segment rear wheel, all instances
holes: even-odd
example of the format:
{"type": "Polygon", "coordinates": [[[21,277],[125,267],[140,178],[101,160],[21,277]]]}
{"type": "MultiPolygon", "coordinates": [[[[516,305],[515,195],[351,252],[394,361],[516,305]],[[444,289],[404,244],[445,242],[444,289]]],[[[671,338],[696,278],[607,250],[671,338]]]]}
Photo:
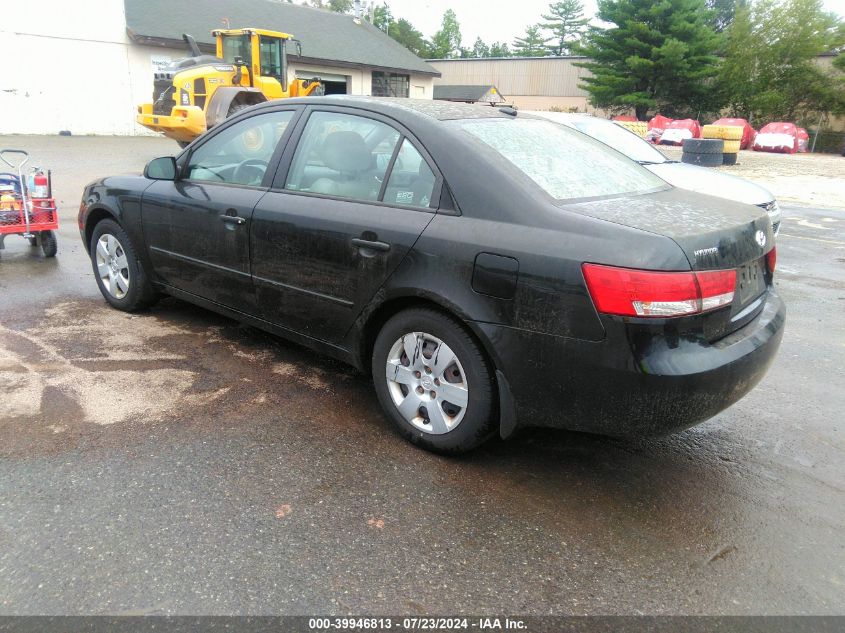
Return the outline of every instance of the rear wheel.
{"type": "Polygon", "coordinates": [[[46,231],[41,231],[40,236],[41,247],[45,257],[50,258],[55,257],[57,253],[57,239],[54,232],[50,230],[46,231]]]}
{"type": "Polygon", "coordinates": [[[157,297],[136,254],[134,246],[126,233],[118,223],[112,220],[103,220],[95,226],[89,249],[93,269],[98,286],[106,301],[115,308],[125,311],[132,311],[151,305],[157,297]]]}
{"type": "Polygon", "coordinates": [[[495,433],[495,403],[492,373],[480,348],[472,337],[459,323],[439,312],[429,309],[410,309],[397,314],[384,325],[375,342],[372,359],[374,384],[382,407],[406,439],[429,450],[451,454],[463,453],[480,445],[495,433]]]}

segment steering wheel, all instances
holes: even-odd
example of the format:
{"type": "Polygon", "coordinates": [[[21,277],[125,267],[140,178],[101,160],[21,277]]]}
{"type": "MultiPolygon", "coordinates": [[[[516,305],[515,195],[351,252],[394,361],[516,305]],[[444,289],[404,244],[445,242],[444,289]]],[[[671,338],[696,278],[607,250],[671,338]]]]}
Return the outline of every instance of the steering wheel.
{"type": "Polygon", "coordinates": [[[243,161],[238,164],[233,173],[232,178],[236,183],[249,185],[260,184],[261,181],[268,165],[268,161],[261,159],[251,158],[243,161]],[[248,178],[249,168],[260,168],[260,174],[256,182],[254,178],[248,178]]]}

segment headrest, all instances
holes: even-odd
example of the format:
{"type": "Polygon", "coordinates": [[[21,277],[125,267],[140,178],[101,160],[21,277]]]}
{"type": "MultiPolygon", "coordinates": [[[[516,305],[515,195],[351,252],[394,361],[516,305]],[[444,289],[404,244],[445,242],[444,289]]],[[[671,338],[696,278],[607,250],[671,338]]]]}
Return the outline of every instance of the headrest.
{"type": "Polygon", "coordinates": [[[370,168],[372,160],[372,153],[367,148],[363,138],[358,133],[351,131],[338,131],[329,134],[324,140],[320,149],[321,158],[326,166],[336,171],[344,173],[352,173],[366,170],[370,168]]]}

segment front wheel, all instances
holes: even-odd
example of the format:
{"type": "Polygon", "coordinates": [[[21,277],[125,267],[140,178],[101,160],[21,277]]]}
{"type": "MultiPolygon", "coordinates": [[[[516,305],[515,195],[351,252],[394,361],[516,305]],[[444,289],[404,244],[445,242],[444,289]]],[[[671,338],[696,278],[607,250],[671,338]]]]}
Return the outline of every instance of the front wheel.
{"type": "Polygon", "coordinates": [[[103,220],[95,226],[89,249],[95,277],[99,288],[106,301],[115,308],[125,311],[133,311],[150,305],[155,302],[156,295],[136,254],[134,246],[123,228],[113,220],[103,220]]]}
{"type": "Polygon", "coordinates": [[[406,439],[427,449],[448,454],[459,454],[477,447],[495,433],[495,392],[491,370],[478,344],[464,327],[450,317],[432,309],[411,309],[399,313],[388,321],[377,336],[372,355],[372,371],[376,391],[382,407],[406,439]]]}

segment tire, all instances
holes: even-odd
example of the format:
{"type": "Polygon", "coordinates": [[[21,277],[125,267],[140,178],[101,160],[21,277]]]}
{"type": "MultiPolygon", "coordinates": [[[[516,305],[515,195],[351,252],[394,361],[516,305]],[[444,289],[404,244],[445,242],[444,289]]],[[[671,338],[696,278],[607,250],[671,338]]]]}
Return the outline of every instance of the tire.
{"type": "Polygon", "coordinates": [[[723,165],[737,165],[737,153],[724,153],[723,156],[723,165]]]}
{"type": "Polygon", "coordinates": [[[741,141],[743,137],[744,131],[743,127],[737,126],[725,126],[723,136],[721,137],[727,141],[741,141]]]}
{"type": "Polygon", "coordinates": [[[722,154],[724,150],[724,142],[719,139],[684,139],[682,144],[684,153],[699,154],[722,154]]]}
{"type": "Polygon", "coordinates": [[[383,410],[391,418],[403,437],[422,448],[443,454],[460,454],[474,449],[490,438],[497,430],[497,411],[493,373],[478,343],[460,323],[438,311],[426,308],[415,308],[398,313],[385,323],[375,341],[372,357],[372,373],[376,392],[383,410]],[[388,361],[393,368],[406,367],[393,372],[399,380],[388,380],[388,361]],[[437,406],[442,414],[436,421],[429,412],[429,406],[437,406]],[[439,356],[447,358],[444,365],[436,366],[439,356]],[[400,412],[400,406],[407,402],[406,413],[400,412]]]}
{"type": "Polygon", "coordinates": [[[115,220],[105,219],[95,226],[89,248],[89,252],[96,281],[103,296],[112,307],[123,311],[132,312],[152,305],[158,298],[149,281],[147,274],[137,257],[135,247],[122,227],[115,220]],[[102,239],[106,252],[100,251],[104,264],[111,274],[105,279],[98,261],[98,249],[102,239]],[[115,284],[107,287],[105,282],[109,279],[115,279],[115,284]],[[109,236],[117,242],[112,252],[109,236]],[[122,287],[118,281],[118,276],[125,279],[125,283],[122,287]],[[114,258],[114,268],[110,264],[112,254],[114,258]],[[117,288],[115,293],[109,288],[117,288]]]}
{"type": "Polygon", "coordinates": [[[740,151],[741,141],[737,140],[724,140],[724,154],[735,154],[740,151]]]}
{"type": "Polygon", "coordinates": [[[723,154],[720,153],[716,154],[709,153],[705,154],[696,154],[684,152],[682,155],[682,162],[695,165],[712,167],[723,165],[723,154]]]}
{"type": "Polygon", "coordinates": [[[27,240],[31,247],[37,247],[38,245],[38,238],[36,237],[28,237],[27,240]]]}
{"type": "Polygon", "coordinates": [[[57,252],[57,239],[55,233],[50,230],[40,232],[40,240],[43,253],[46,258],[51,258],[56,256],[57,252]]]}
{"type": "Polygon", "coordinates": [[[249,104],[241,102],[235,102],[230,105],[226,118],[232,117],[233,116],[241,111],[246,109],[250,107],[255,104],[249,104]]]}
{"type": "Polygon", "coordinates": [[[701,137],[708,139],[719,139],[724,138],[724,133],[725,127],[717,125],[704,125],[701,129],[701,137]]]}

